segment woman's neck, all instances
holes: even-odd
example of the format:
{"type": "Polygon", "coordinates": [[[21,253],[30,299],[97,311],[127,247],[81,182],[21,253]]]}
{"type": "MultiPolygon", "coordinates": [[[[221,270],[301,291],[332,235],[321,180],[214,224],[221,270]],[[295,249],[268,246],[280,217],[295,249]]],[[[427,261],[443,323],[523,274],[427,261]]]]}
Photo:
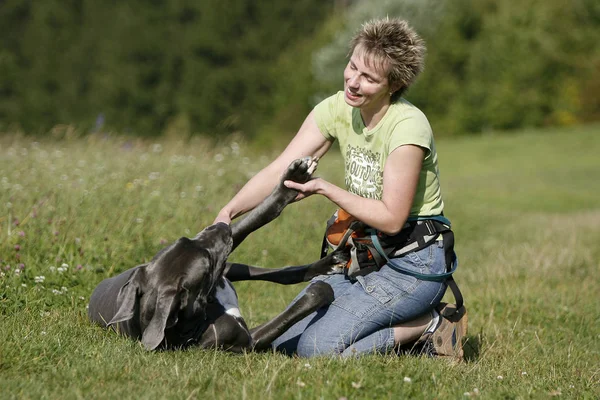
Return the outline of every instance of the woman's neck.
{"type": "Polygon", "coordinates": [[[367,129],[370,130],[372,129],[382,120],[390,106],[389,102],[374,110],[370,109],[360,109],[361,116],[364,124],[367,129]]]}

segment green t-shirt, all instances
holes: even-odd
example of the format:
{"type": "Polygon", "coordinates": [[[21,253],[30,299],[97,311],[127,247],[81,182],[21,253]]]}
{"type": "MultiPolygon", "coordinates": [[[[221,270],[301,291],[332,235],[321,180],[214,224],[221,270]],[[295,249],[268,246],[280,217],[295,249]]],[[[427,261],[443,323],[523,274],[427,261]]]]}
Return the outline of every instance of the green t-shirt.
{"type": "Polygon", "coordinates": [[[366,198],[381,199],[383,188],[383,171],[388,155],[400,145],[416,145],[427,150],[422,166],[416,193],[410,213],[410,217],[419,217],[439,215],[443,212],[443,202],[441,194],[436,150],[430,125],[425,115],[416,107],[403,98],[392,104],[382,119],[373,129],[368,130],[362,120],[359,109],[349,106],[344,99],[344,93],[340,92],[324,100],[314,108],[314,117],[321,132],[329,141],[337,139],[345,162],[345,183],[347,191],[366,198]]]}

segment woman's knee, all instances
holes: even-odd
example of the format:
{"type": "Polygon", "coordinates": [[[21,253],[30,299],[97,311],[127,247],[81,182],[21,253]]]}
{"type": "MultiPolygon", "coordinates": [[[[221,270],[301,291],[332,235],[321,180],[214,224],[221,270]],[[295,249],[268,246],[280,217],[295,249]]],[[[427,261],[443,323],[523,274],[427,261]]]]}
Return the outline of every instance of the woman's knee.
{"type": "Polygon", "coordinates": [[[345,318],[338,312],[328,312],[325,317],[317,321],[313,324],[307,327],[300,337],[297,344],[297,354],[302,357],[309,357],[328,354],[332,355],[341,353],[345,349],[347,340],[348,332],[352,330],[352,326],[356,325],[357,321],[352,321],[345,318]]]}

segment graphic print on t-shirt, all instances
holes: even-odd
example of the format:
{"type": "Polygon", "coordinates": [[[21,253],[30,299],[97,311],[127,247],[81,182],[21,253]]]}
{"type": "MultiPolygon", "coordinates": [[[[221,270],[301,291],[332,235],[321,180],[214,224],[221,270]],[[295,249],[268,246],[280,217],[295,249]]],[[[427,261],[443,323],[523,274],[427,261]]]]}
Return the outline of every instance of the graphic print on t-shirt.
{"type": "Polygon", "coordinates": [[[383,171],[380,165],[380,154],[359,147],[355,147],[348,145],[347,147],[345,161],[345,182],[347,190],[364,198],[381,199],[382,195],[383,171]]]}

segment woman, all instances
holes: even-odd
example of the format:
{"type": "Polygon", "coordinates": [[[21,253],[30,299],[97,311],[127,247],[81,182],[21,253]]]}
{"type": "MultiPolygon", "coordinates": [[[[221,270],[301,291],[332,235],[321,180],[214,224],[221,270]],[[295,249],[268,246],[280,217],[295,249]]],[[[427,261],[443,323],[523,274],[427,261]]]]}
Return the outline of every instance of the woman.
{"type": "MultiPolygon", "coordinates": [[[[307,156],[322,158],[337,138],[345,161],[345,190],[318,177],[303,184],[287,181],[285,185],[299,191],[299,199],[314,194],[323,195],[360,221],[386,235],[397,235],[408,220],[441,215],[443,211],[436,152],[430,125],[422,112],[401,97],[422,70],[425,51],[424,43],[405,21],[387,18],[366,23],[351,41],[350,59],[344,71],[344,90],[324,100],[309,114],[294,138],[280,156],[251,179],[220,212],[215,222],[226,222],[254,208],[270,193],[285,169],[295,159],[307,156]]],[[[379,271],[352,279],[342,274],[316,277],[332,285],[336,299],[330,306],[299,322],[272,345],[279,350],[304,356],[327,354],[351,355],[374,352],[388,352],[402,344],[413,342],[424,334],[450,322],[440,317],[435,310],[447,289],[444,282],[422,281],[384,265],[379,271]]],[[[439,240],[427,247],[394,260],[406,269],[434,274],[444,273],[446,268],[443,243],[439,240]]],[[[456,334],[456,329],[441,329],[456,334]]],[[[460,345],[455,349],[462,356],[460,345]]]]}

